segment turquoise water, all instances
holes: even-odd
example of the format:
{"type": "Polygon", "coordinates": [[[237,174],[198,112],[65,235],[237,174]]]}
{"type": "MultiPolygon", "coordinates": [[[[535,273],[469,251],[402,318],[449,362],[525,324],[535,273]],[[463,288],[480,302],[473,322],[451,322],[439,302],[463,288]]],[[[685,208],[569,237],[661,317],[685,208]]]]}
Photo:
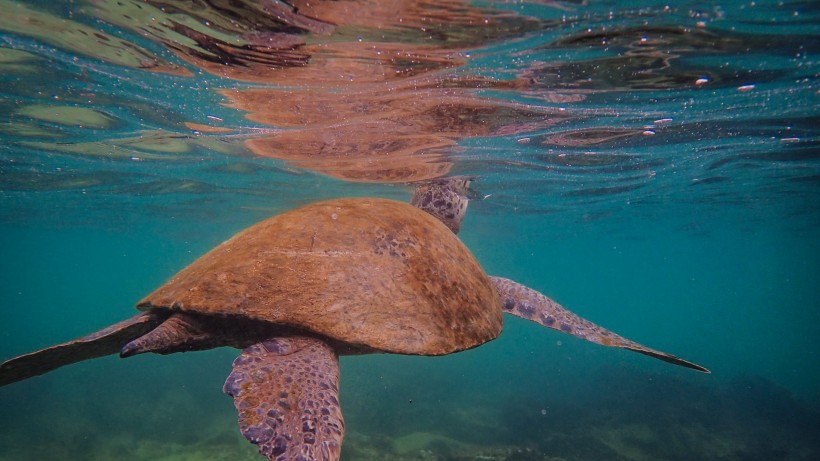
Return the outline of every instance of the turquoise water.
{"type": "MultiPolygon", "coordinates": [[[[347,427],[342,460],[453,460],[811,460],[820,454],[820,372],[816,332],[820,319],[820,239],[817,53],[820,49],[820,11],[812,2],[704,3],[669,6],[662,3],[526,3],[398,2],[387,12],[351,1],[352,12],[300,5],[301,20],[283,25],[247,8],[218,1],[193,9],[180,2],[87,2],[0,2],[0,247],[0,360],[88,333],[132,315],[134,303],[204,252],[252,223],[295,206],[332,196],[377,196],[409,200],[413,182],[453,174],[475,175],[475,193],[460,235],[490,274],[512,278],[547,294],[575,312],[634,340],[702,364],[713,372],[703,375],[625,351],[604,348],[510,317],[500,338],[474,350],[438,358],[380,355],[341,358],[341,399],[347,427]]],[[[262,459],[237,430],[234,404],[220,391],[237,351],[222,349],[166,356],[111,357],[74,365],[0,390],[0,460],[139,460],[262,459]]]]}

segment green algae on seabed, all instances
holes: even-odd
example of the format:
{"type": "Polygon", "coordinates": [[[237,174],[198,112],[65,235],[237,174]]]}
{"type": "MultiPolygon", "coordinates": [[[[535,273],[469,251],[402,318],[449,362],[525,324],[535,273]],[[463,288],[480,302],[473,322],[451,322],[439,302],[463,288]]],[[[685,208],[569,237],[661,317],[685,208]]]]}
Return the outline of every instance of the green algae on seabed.
{"type": "Polygon", "coordinates": [[[396,438],[393,444],[397,453],[405,455],[412,453],[417,453],[436,445],[446,446],[452,451],[463,451],[466,447],[466,445],[456,440],[437,433],[423,432],[413,432],[406,435],[396,438]]]}
{"type": "Polygon", "coordinates": [[[20,50],[12,49],[4,47],[0,47],[0,70],[3,74],[14,73],[30,73],[36,71],[37,67],[29,64],[41,58],[33,54],[20,50]]]}
{"type": "Polygon", "coordinates": [[[600,441],[618,455],[623,458],[636,461],[649,460],[653,459],[651,452],[647,453],[646,447],[650,446],[656,442],[655,438],[656,434],[648,425],[643,424],[628,424],[618,427],[604,427],[597,429],[592,429],[591,432],[600,441]]]}
{"type": "Polygon", "coordinates": [[[713,433],[702,426],[695,424],[674,426],[677,435],[675,439],[670,440],[657,428],[652,427],[651,422],[646,421],[641,423],[613,424],[591,428],[589,432],[593,438],[601,443],[612,452],[607,455],[632,461],[656,461],[659,456],[658,446],[665,445],[673,445],[683,440],[688,440],[701,446],[703,451],[710,452],[716,459],[733,459],[736,454],[742,452],[744,448],[743,444],[738,440],[730,437],[721,437],[721,434],[713,433]]]}
{"type": "Polygon", "coordinates": [[[96,187],[117,185],[123,179],[121,174],[109,172],[97,172],[91,173],[75,171],[64,171],[40,172],[5,170],[0,177],[0,188],[4,191],[33,191],[89,189],[96,187]]]}
{"type": "MultiPolygon", "coordinates": [[[[235,434],[224,431],[204,437],[202,441],[195,443],[177,442],[153,439],[136,439],[127,434],[106,438],[84,437],[89,444],[83,449],[82,437],[77,437],[76,446],[71,447],[59,446],[42,448],[34,450],[45,459],[81,459],[87,461],[200,461],[259,461],[261,458],[255,447],[247,443],[237,430],[235,434]]],[[[19,459],[13,451],[7,456],[0,456],[0,461],[14,461],[19,459]]]]}
{"type": "Polygon", "coordinates": [[[35,55],[22,50],[18,50],[5,47],[0,47],[0,65],[8,63],[16,63],[29,61],[34,60],[39,58],[35,55]]]}
{"type": "Polygon", "coordinates": [[[533,461],[566,461],[559,458],[550,458],[530,449],[515,446],[489,445],[485,446],[468,444],[443,435],[427,432],[413,432],[397,438],[393,438],[378,434],[351,432],[345,435],[345,444],[341,454],[340,461],[533,461]]]}
{"type": "Polygon", "coordinates": [[[190,153],[194,147],[202,148],[208,151],[229,154],[235,154],[241,152],[245,152],[244,149],[237,150],[238,141],[233,147],[231,142],[226,142],[226,137],[218,135],[211,136],[186,134],[161,130],[145,131],[136,137],[125,138],[114,141],[118,146],[125,148],[132,148],[155,153],[180,154],[190,153]]]}
{"type": "Polygon", "coordinates": [[[35,149],[51,152],[58,152],[78,155],[86,157],[98,157],[116,160],[176,160],[179,156],[156,154],[119,146],[114,142],[109,140],[105,141],[79,142],[19,142],[18,145],[35,149]]]}
{"type": "Polygon", "coordinates": [[[9,0],[0,0],[0,9],[3,13],[0,17],[0,31],[9,32],[36,39],[61,49],[91,57],[122,66],[178,75],[189,75],[188,71],[155,55],[149,51],[135,44],[74,20],[65,19],[40,10],[34,9],[17,2],[9,0]]]}
{"type": "Polygon", "coordinates": [[[78,106],[73,106],[46,104],[34,104],[25,106],[16,111],[17,115],[28,117],[39,121],[66,126],[75,126],[83,128],[98,129],[103,129],[110,128],[114,123],[114,119],[103,113],[97,110],[78,106]]]}
{"type": "MultiPolygon", "coordinates": [[[[160,9],[146,2],[103,0],[93,3],[93,16],[98,17],[114,24],[151,36],[161,42],[180,45],[216,57],[213,53],[203,48],[194,40],[179,32],[180,27],[191,30],[208,37],[236,46],[243,46],[248,45],[247,40],[240,39],[240,34],[246,33],[232,17],[215,14],[208,16],[208,21],[199,21],[187,14],[180,14],[178,10],[187,8],[184,4],[175,5],[172,13],[167,12],[165,8],[160,9]],[[223,29],[234,33],[222,33],[223,29]]],[[[191,8],[201,13],[209,11],[209,5],[196,4],[191,8]]]]}
{"type": "Polygon", "coordinates": [[[89,157],[102,157],[111,159],[134,160],[172,160],[189,159],[195,147],[201,148],[210,152],[229,153],[234,153],[236,149],[231,142],[224,142],[224,138],[220,138],[182,134],[160,130],[142,132],[137,136],[86,142],[61,142],[19,141],[18,145],[40,150],[61,152],[89,157]]]}
{"type": "Polygon", "coordinates": [[[41,126],[32,123],[20,122],[12,122],[10,123],[0,123],[0,134],[11,136],[15,136],[23,138],[58,138],[63,136],[62,133],[47,129],[41,126]]]}

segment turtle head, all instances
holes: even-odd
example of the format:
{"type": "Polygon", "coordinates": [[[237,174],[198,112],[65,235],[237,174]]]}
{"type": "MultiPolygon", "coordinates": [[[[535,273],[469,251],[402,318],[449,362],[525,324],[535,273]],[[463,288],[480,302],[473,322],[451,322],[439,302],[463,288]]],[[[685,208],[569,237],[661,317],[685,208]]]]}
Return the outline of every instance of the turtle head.
{"type": "Polygon", "coordinates": [[[466,213],[470,194],[470,184],[474,178],[470,176],[451,176],[453,177],[440,178],[415,184],[415,191],[411,201],[412,205],[436,217],[455,233],[459,232],[462,221],[466,213]]]}

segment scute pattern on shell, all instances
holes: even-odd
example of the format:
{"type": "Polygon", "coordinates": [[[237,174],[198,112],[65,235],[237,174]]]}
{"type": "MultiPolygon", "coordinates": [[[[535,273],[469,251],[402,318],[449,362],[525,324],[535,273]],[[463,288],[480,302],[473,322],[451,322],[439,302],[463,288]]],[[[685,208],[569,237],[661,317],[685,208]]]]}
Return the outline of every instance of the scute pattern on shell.
{"type": "Polygon", "coordinates": [[[474,347],[495,338],[501,331],[502,315],[497,295],[488,277],[470,252],[447,227],[430,215],[406,203],[383,199],[349,198],[315,203],[278,215],[243,231],[188,266],[139,304],[140,308],[160,307],[217,315],[241,315],[248,318],[301,327],[339,341],[382,351],[411,354],[438,355],[474,347]]]}

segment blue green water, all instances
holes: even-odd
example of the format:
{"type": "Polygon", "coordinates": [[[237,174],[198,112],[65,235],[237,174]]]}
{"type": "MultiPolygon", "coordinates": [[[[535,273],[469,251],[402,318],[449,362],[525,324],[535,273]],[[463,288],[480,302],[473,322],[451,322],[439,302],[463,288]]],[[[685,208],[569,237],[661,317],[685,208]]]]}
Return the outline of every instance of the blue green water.
{"type": "MultiPolygon", "coordinates": [[[[347,429],[342,459],[673,460],[808,460],[820,457],[820,350],[815,337],[820,318],[820,140],[818,66],[820,11],[812,2],[702,3],[668,7],[663,3],[480,4],[511,12],[501,20],[481,10],[493,26],[463,24],[467,2],[441,11],[421,2],[414,11],[433,32],[399,27],[391,16],[384,25],[339,26],[330,36],[300,31],[305,47],[338,43],[400,44],[421,58],[400,71],[430,66],[430,71],[354,85],[375,71],[349,67],[350,87],[338,82],[317,51],[300,75],[248,62],[222,68],[192,58],[201,50],[184,39],[141,30],[132,2],[64,2],[26,2],[25,12],[14,2],[0,1],[15,19],[0,22],[0,360],[91,332],[132,315],[135,302],[203,253],[250,224],[294,206],[333,196],[378,196],[410,200],[412,175],[401,180],[381,160],[397,158],[399,173],[422,171],[431,156],[451,174],[475,175],[475,191],[460,236],[490,274],[512,278],[545,293],[578,314],[634,340],[704,365],[712,374],[699,374],[629,352],[604,348],[510,317],[500,338],[474,350],[438,358],[381,355],[341,358],[341,398],[347,429]],[[264,89],[303,97],[300,124],[276,126],[294,106],[239,104],[224,89],[264,89]],[[123,40],[142,50],[135,64],[60,34],[88,27],[123,40]],[[390,150],[388,140],[420,133],[434,140],[420,152],[390,150]],[[358,116],[332,104],[349,95],[360,104],[358,116]],[[279,145],[270,156],[252,148],[254,138],[279,145]],[[145,55],[161,64],[189,73],[149,71],[145,55]],[[327,146],[326,155],[306,150],[316,138],[327,146]],[[309,112],[311,98],[324,99],[324,110],[309,112]],[[35,15],[44,26],[15,27],[35,15]],[[209,134],[202,124],[227,130],[209,134]],[[396,93],[396,103],[377,98],[396,93]]],[[[0,460],[262,459],[238,432],[233,404],[220,390],[237,350],[220,350],[164,356],[112,357],[77,364],[0,390],[0,460]]],[[[164,2],[178,25],[204,20],[176,2],[164,2]]],[[[379,64],[380,73],[400,64],[367,54],[350,61],[379,64]]],[[[218,24],[217,1],[202,13],[218,24]]],[[[250,40],[242,27],[220,33],[250,40]]]]}

